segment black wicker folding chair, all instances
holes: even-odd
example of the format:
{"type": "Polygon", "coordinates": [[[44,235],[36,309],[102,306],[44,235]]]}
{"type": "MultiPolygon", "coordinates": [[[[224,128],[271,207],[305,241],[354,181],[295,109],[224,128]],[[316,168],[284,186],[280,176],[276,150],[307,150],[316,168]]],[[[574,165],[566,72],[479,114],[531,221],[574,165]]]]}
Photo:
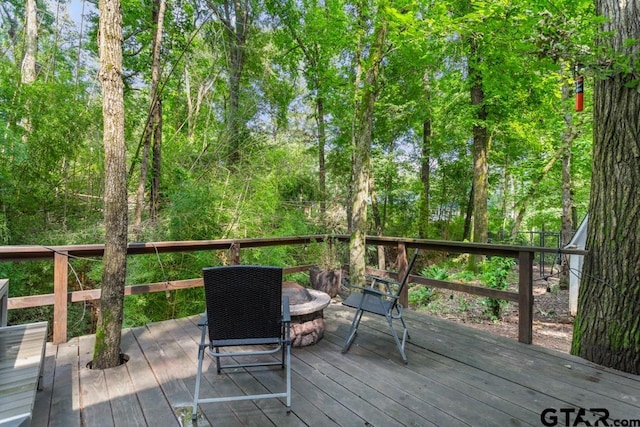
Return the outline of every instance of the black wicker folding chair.
{"type": "Polygon", "coordinates": [[[291,411],[291,384],[290,363],[291,347],[289,302],[287,297],[282,298],[282,267],[248,266],[211,267],[203,269],[205,296],[207,309],[200,323],[202,329],[198,355],[198,365],[194,397],[192,419],[197,420],[197,404],[271,398],[285,398],[287,413],[291,411]],[[218,374],[222,369],[231,368],[279,365],[286,370],[285,391],[261,394],[203,398],[199,397],[204,355],[207,349],[215,361],[218,374]],[[221,364],[221,359],[226,357],[241,358],[248,355],[254,360],[255,356],[276,355],[280,352],[279,360],[270,357],[263,362],[221,364]],[[221,348],[234,346],[243,348],[221,353],[221,348]]]}
{"type": "Polygon", "coordinates": [[[409,336],[407,327],[402,316],[403,307],[398,301],[400,295],[407,282],[418,255],[417,248],[400,283],[384,278],[372,276],[366,277],[369,283],[368,287],[351,286],[352,292],[342,304],[356,309],[354,317],[342,351],[343,354],[347,352],[356,336],[358,327],[363,314],[367,312],[385,317],[390,328],[391,332],[404,363],[409,363],[405,351],[405,343],[409,336]],[[400,320],[402,327],[402,338],[401,340],[393,324],[393,320],[400,320]],[[384,289],[380,291],[379,284],[384,289]]]}

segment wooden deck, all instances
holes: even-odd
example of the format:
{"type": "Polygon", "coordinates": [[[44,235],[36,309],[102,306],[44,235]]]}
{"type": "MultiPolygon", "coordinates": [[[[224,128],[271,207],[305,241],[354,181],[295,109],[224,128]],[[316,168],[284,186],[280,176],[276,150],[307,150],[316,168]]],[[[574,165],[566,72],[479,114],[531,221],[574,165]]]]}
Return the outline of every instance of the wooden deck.
{"type": "MultiPolygon", "coordinates": [[[[573,424],[580,408],[601,408],[609,412],[611,419],[640,420],[640,377],[606,369],[572,356],[489,334],[457,324],[411,312],[405,313],[411,333],[411,341],[407,346],[408,365],[404,365],[382,318],[365,316],[351,350],[345,356],[340,352],[354,310],[333,303],[325,311],[327,330],[324,339],[315,345],[292,351],[292,413],[288,416],[280,399],[202,405],[197,425],[244,426],[401,426],[495,426],[542,425],[541,414],[546,408],[555,409],[559,425],[565,425],[567,415],[573,424]]],[[[162,322],[123,331],[122,349],[131,359],[124,366],[102,371],[93,371],[86,368],[93,351],[93,336],[79,337],[57,347],[48,342],[45,364],[44,389],[37,394],[33,426],[153,426],[190,425],[190,406],[194,387],[199,330],[195,325],[196,317],[162,322]]],[[[280,388],[282,384],[283,370],[262,368],[247,373],[233,372],[218,376],[213,369],[208,371],[202,384],[204,393],[217,394],[280,388]]],[[[588,411],[582,417],[594,424],[597,417],[588,411]]]]}

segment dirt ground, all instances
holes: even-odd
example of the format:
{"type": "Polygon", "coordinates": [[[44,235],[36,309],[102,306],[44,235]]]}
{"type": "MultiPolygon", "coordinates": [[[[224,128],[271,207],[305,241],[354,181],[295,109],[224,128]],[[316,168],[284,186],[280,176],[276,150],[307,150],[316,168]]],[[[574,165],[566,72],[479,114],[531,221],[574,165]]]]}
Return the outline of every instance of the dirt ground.
{"type": "MultiPolygon", "coordinates": [[[[557,275],[546,278],[550,274],[542,275],[539,270],[534,270],[534,304],[533,343],[548,348],[569,353],[571,344],[574,319],[569,310],[569,290],[560,290],[557,275]]],[[[482,298],[454,291],[438,290],[437,298],[420,311],[452,321],[458,322],[499,335],[518,339],[518,308],[516,303],[509,303],[503,313],[502,319],[494,322],[484,314],[485,306],[481,304],[482,298]]],[[[517,285],[513,284],[508,290],[517,292],[517,285]]]]}

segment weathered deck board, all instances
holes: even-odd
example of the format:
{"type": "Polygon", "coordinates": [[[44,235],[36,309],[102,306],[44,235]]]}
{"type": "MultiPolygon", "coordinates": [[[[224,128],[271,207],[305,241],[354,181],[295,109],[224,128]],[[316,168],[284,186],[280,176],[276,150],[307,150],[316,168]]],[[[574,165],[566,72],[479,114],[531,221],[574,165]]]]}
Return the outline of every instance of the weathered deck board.
{"type": "Polygon", "coordinates": [[[78,341],[79,346],[78,349],[79,357],[78,361],[79,369],[80,392],[82,409],[82,421],[84,425],[95,425],[99,423],[106,426],[114,426],[112,412],[112,408],[109,399],[105,376],[107,370],[97,370],[87,369],[87,364],[92,360],[95,338],[94,336],[81,336],[78,341]]]}
{"type": "MultiPolygon", "coordinates": [[[[52,389],[52,395],[48,418],[50,427],[76,427],[81,425],[81,411],[79,385],[79,373],[78,366],[79,362],[78,343],[78,339],[74,338],[62,345],[47,347],[52,350],[52,354],[56,359],[52,389]]],[[[37,403],[40,396],[35,399],[37,403]]]]}
{"type": "Polygon", "coordinates": [[[131,358],[126,365],[129,374],[144,416],[146,424],[152,426],[161,426],[170,425],[172,420],[175,420],[177,426],[177,420],[172,409],[166,402],[166,398],[162,390],[158,385],[155,375],[151,367],[145,358],[132,330],[123,331],[121,345],[122,351],[131,358]]]}
{"type": "MultiPolygon", "coordinates": [[[[375,372],[379,377],[381,390],[386,390],[389,394],[389,399],[397,400],[399,405],[406,401],[405,394],[416,399],[407,409],[418,409],[436,425],[447,425],[458,424],[477,425],[479,418],[492,421],[491,425],[513,425],[515,420],[526,420],[535,415],[521,407],[510,403],[486,391],[481,387],[473,387],[451,376],[452,371],[444,372],[436,368],[432,362],[416,353],[410,361],[402,377],[413,379],[409,381],[400,381],[393,371],[379,366],[375,359],[386,354],[389,363],[401,363],[401,359],[390,335],[377,334],[369,336],[367,331],[366,335],[360,334],[347,356],[353,360],[353,366],[349,366],[345,371],[345,375],[351,374],[363,377],[368,372],[375,372]],[[396,390],[390,390],[390,386],[396,386],[396,390]]],[[[331,333],[326,338],[340,348],[343,342],[342,336],[331,333]]],[[[458,367],[459,371],[465,367],[458,367]]]]}
{"type": "MultiPolygon", "coordinates": [[[[367,425],[465,426],[541,425],[540,414],[546,408],[607,408],[613,419],[640,419],[640,377],[601,367],[575,357],[490,334],[453,323],[411,312],[405,313],[412,339],[407,345],[408,365],[403,364],[383,318],[365,317],[350,351],[343,355],[341,349],[353,311],[338,304],[332,304],[325,311],[327,326],[324,339],[314,346],[292,350],[292,413],[287,415],[281,398],[200,405],[199,426],[217,425],[337,426],[367,425]]],[[[152,324],[123,331],[122,350],[132,358],[126,365],[101,372],[90,372],[86,366],[94,337],[82,337],[56,347],[48,343],[43,392],[39,392],[33,420],[50,420],[49,426],[69,425],[132,425],[166,426],[188,424],[195,380],[199,331],[196,316],[152,324]]],[[[281,369],[230,370],[218,376],[212,361],[206,359],[201,393],[213,396],[243,392],[282,389],[284,376],[281,369]]]]}
{"type": "Polygon", "coordinates": [[[43,377],[41,383],[42,390],[37,392],[36,400],[34,406],[34,412],[31,425],[47,427],[49,423],[49,411],[52,398],[54,373],[56,361],[55,352],[58,348],[49,342],[46,345],[44,362],[43,377]]]}
{"type": "MultiPolygon", "coordinates": [[[[623,418],[637,417],[640,412],[640,391],[637,387],[640,383],[636,380],[630,382],[628,377],[602,369],[577,358],[573,358],[557,353],[538,352],[529,345],[507,341],[496,336],[480,334],[480,338],[475,330],[451,329],[451,325],[441,322],[440,330],[447,328],[449,334],[456,333],[460,339],[445,342],[440,339],[437,344],[433,338],[435,334],[417,335],[417,343],[435,353],[442,353],[454,351],[458,353],[457,360],[495,376],[554,397],[558,404],[564,403],[568,406],[590,408],[607,408],[612,412],[623,418]],[[482,342],[484,351],[470,352],[468,350],[479,338],[482,342]],[[624,383],[627,387],[619,387],[624,383]]],[[[420,322],[411,326],[428,326],[428,323],[420,322]]]]}

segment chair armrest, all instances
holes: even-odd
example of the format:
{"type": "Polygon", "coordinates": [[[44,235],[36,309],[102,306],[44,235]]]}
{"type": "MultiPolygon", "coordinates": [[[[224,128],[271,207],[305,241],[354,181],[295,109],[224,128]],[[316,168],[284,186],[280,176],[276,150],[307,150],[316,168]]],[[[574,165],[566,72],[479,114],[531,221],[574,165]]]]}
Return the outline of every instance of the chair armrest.
{"type": "Polygon", "coordinates": [[[370,278],[373,281],[382,282],[386,284],[393,285],[397,285],[398,283],[396,280],[388,278],[384,278],[379,276],[367,275],[366,277],[370,278]]]}
{"type": "Polygon", "coordinates": [[[392,293],[383,292],[373,288],[369,287],[363,287],[357,286],[353,285],[355,286],[351,286],[351,289],[357,289],[362,291],[363,293],[380,297],[385,297],[395,299],[397,299],[397,296],[392,293]]]}
{"type": "Polygon", "coordinates": [[[373,287],[376,283],[380,283],[383,284],[388,294],[394,294],[393,289],[392,291],[392,286],[400,286],[400,284],[396,280],[390,279],[385,278],[377,276],[367,276],[371,279],[371,283],[370,287],[373,287]]]}
{"type": "Polygon", "coordinates": [[[283,296],[282,299],[282,312],[283,322],[288,323],[292,322],[291,321],[290,312],[289,301],[289,297],[287,296],[283,296]]]}

